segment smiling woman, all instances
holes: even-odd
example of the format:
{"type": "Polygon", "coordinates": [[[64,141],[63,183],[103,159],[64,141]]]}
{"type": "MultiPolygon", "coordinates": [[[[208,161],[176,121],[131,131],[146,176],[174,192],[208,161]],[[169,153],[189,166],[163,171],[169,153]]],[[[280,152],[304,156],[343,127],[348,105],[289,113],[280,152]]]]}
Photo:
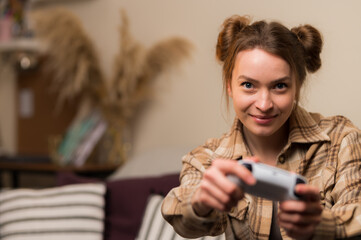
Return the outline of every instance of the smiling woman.
{"type": "MultiPolygon", "coordinates": [[[[278,144],[284,144],[283,139],[287,139],[287,126],[285,123],[288,119],[294,106],[296,97],[296,87],[295,78],[291,78],[290,68],[286,61],[279,57],[269,53],[261,49],[246,50],[238,53],[236,59],[231,81],[227,86],[228,95],[232,98],[234,110],[238,118],[244,125],[244,133],[250,145],[252,137],[266,137],[276,139],[278,144]]],[[[256,148],[252,148],[253,153],[259,155],[256,148]]],[[[264,155],[261,159],[265,159],[264,155]]]]}
{"type": "Polygon", "coordinates": [[[232,101],[236,117],[234,124],[229,132],[218,139],[210,139],[203,145],[193,150],[182,159],[183,167],[180,178],[182,184],[170,192],[163,202],[162,211],[164,217],[180,235],[187,237],[197,237],[207,235],[218,235],[225,232],[226,239],[325,239],[344,238],[361,235],[361,223],[357,220],[361,215],[361,194],[359,190],[361,186],[361,132],[349,120],[342,116],[324,117],[320,114],[310,113],[298,105],[299,95],[307,74],[315,72],[321,67],[320,55],[322,47],[322,40],[320,32],[309,24],[290,29],[277,22],[258,21],[253,23],[247,17],[233,16],[225,20],[217,42],[217,58],[223,65],[223,86],[232,101]],[[264,163],[278,167],[304,176],[308,183],[297,185],[293,191],[300,196],[300,200],[288,200],[276,202],[247,194],[227,178],[228,175],[238,176],[243,184],[254,185],[256,181],[251,171],[233,159],[240,159],[264,163]]]}

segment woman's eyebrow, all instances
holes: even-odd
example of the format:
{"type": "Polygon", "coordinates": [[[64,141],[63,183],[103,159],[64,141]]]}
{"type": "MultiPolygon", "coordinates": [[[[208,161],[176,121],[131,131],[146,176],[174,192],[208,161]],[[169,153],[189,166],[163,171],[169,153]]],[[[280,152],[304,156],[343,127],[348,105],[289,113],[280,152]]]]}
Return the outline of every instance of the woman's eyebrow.
{"type": "MultiPolygon", "coordinates": [[[[260,81],[244,75],[241,75],[236,79],[240,80],[242,79],[247,81],[254,82],[260,82],[260,81]]],[[[271,81],[271,83],[275,83],[287,81],[289,81],[292,79],[288,76],[284,76],[286,77],[282,77],[271,81]]]]}
{"type": "Polygon", "coordinates": [[[273,82],[271,83],[276,83],[288,81],[291,81],[291,78],[288,76],[284,77],[271,81],[273,82]]]}

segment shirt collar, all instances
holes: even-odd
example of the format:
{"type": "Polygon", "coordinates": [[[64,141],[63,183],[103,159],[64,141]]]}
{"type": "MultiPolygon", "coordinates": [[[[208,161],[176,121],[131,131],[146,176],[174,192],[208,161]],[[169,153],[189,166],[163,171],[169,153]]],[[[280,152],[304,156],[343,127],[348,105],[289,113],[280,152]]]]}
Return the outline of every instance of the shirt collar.
{"type": "Polygon", "coordinates": [[[237,117],[236,117],[230,131],[224,136],[223,135],[222,139],[219,144],[212,157],[213,159],[218,158],[232,159],[236,159],[242,156],[244,157],[248,155],[250,155],[248,150],[246,144],[244,144],[244,140],[242,132],[242,124],[238,119],[237,117]]]}
{"type": "Polygon", "coordinates": [[[301,107],[299,105],[291,115],[289,121],[290,125],[290,129],[289,142],[292,143],[313,143],[325,141],[331,141],[325,130],[321,129],[319,124],[319,120],[323,117],[319,114],[310,113],[301,107]]]}
{"type": "MultiPolygon", "coordinates": [[[[294,143],[313,143],[325,141],[331,141],[325,130],[322,130],[318,123],[322,116],[318,114],[313,114],[308,112],[304,109],[302,107],[298,106],[293,112],[290,117],[289,122],[290,125],[289,144],[294,143]]],[[[220,158],[236,159],[242,157],[250,156],[251,154],[249,150],[244,142],[242,127],[242,123],[236,118],[230,131],[223,139],[220,143],[219,147],[216,150],[213,157],[216,158],[222,157],[220,158]]]]}

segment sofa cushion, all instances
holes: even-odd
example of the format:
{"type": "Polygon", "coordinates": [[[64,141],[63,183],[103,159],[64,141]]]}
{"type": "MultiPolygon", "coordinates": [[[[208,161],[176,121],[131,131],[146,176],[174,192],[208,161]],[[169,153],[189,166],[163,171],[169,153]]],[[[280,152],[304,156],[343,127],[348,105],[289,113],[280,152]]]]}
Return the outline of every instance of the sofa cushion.
{"type": "MultiPolygon", "coordinates": [[[[166,222],[161,213],[161,208],[164,196],[155,194],[151,194],[149,198],[147,204],[139,233],[136,239],[139,240],[147,240],[151,239],[164,240],[186,240],[187,238],[182,237],[176,233],[171,225],[167,222],[166,222]]],[[[225,234],[217,236],[206,236],[198,238],[197,240],[225,240],[225,234]]]]}
{"type": "Polygon", "coordinates": [[[104,184],[98,183],[92,184],[80,184],[36,190],[32,189],[23,189],[7,190],[0,193],[0,238],[5,240],[10,239],[34,240],[49,239],[56,240],[60,239],[95,240],[101,240],[103,235],[104,227],[104,198],[105,188],[104,184]]]}
{"type": "MultiPolygon", "coordinates": [[[[167,175],[148,177],[142,177],[123,179],[106,182],[107,191],[106,196],[105,219],[105,232],[104,239],[109,240],[116,240],[120,239],[125,240],[131,239],[134,240],[139,230],[146,205],[148,197],[152,194],[158,194],[165,196],[171,189],[179,184],[179,174],[169,174],[167,175]]],[[[67,184],[93,182],[98,180],[87,178],[77,176],[71,173],[63,173],[58,176],[58,184],[67,184]]]]}

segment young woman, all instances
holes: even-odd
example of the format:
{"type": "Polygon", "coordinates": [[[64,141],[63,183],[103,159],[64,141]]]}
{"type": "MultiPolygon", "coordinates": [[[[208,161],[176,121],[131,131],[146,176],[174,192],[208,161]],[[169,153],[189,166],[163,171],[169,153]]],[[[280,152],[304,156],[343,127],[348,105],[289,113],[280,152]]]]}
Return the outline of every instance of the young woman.
{"type": "Polygon", "coordinates": [[[309,25],[299,26],[290,30],[280,23],[260,21],[251,23],[248,17],[233,16],[225,20],[218,38],[216,56],[223,64],[224,88],[233,102],[236,119],[230,131],[219,139],[209,139],[204,145],[197,148],[183,158],[183,168],[180,175],[181,185],[171,190],[163,202],[162,211],[164,217],[180,235],[187,237],[198,237],[206,235],[218,235],[225,232],[227,239],[327,239],[344,238],[361,234],[361,132],[347,119],[341,116],[331,117],[324,117],[319,114],[310,113],[298,105],[300,90],[305,80],[307,72],[316,72],[321,66],[320,54],[322,47],[322,39],[318,30],[309,25]],[[297,185],[295,192],[303,196],[302,200],[290,200],[282,202],[274,202],[247,194],[226,178],[230,173],[237,176],[247,184],[254,184],[256,180],[248,170],[233,159],[241,158],[260,162],[298,173],[308,179],[308,184],[297,185]]]}

